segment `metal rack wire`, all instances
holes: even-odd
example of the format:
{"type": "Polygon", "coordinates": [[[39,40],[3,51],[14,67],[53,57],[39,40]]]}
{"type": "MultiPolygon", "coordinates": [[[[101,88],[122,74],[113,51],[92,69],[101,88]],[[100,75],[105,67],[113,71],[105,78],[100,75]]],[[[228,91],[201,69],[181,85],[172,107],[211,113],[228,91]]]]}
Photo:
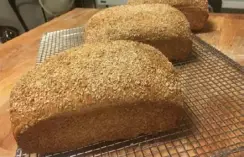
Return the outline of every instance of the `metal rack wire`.
{"type": "MultiPolygon", "coordinates": [[[[79,157],[83,156],[102,157],[112,156],[119,157],[145,157],[150,156],[159,157],[178,156],[191,157],[196,156],[205,157],[209,156],[216,157],[239,156],[244,156],[244,126],[243,122],[244,108],[244,68],[227,57],[211,46],[207,44],[197,37],[193,37],[193,49],[194,59],[190,59],[188,62],[176,64],[176,68],[181,72],[181,78],[180,82],[184,93],[185,101],[185,116],[181,122],[179,128],[165,132],[159,133],[152,135],[142,135],[133,139],[109,142],[103,142],[74,150],[60,153],[46,155],[34,154],[26,154],[20,149],[17,150],[16,157],[32,156],[59,157],[79,157]]],[[[37,60],[37,63],[41,63],[47,58],[52,55],[61,52],[66,49],[82,44],[82,28],[74,28],[45,34],[42,39],[37,60]]]]}

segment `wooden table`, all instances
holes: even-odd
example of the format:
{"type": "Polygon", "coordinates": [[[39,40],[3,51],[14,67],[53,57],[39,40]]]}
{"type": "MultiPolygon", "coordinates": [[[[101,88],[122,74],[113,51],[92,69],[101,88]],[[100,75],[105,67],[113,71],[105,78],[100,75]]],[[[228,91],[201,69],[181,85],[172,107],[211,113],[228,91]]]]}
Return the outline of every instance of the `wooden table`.
{"type": "MultiPolygon", "coordinates": [[[[0,157],[10,157],[14,156],[16,148],[16,143],[12,135],[11,128],[8,111],[8,103],[10,92],[13,86],[19,78],[29,70],[35,66],[36,58],[40,40],[43,33],[62,29],[75,27],[80,26],[86,22],[90,17],[98,11],[94,9],[74,9],[74,10],[36,28],[0,46],[0,157]]],[[[211,44],[242,65],[244,65],[244,15],[239,14],[211,14],[208,23],[204,29],[202,33],[198,33],[198,35],[207,42],[211,44]]]]}

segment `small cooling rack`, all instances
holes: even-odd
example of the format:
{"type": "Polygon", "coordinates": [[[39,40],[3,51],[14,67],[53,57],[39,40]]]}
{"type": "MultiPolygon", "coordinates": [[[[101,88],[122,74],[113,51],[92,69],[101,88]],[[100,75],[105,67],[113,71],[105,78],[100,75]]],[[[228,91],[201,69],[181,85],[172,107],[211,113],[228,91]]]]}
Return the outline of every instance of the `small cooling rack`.
{"type": "MultiPolygon", "coordinates": [[[[244,156],[244,68],[230,59],[214,48],[197,37],[194,36],[192,40],[193,42],[193,52],[194,58],[182,63],[177,63],[176,66],[181,73],[181,78],[180,82],[182,87],[185,99],[185,105],[184,107],[186,114],[179,128],[166,132],[159,133],[154,135],[142,135],[133,139],[109,142],[103,142],[74,150],[58,153],[45,155],[35,154],[27,154],[20,149],[17,150],[16,157],[81,157],[85,156],[98,157],[106,157],[110,156],[115,157],[164,157],[175,156],[190,157],[196,156],[203,157],[235,157],[239,157],[244,156]]],[[[37,63],[41,63],[47,58],[66,49],[77,46],[82,45],[82,28],[75,28],[46,33],[42,38],[38,56],[37,63]]]]}

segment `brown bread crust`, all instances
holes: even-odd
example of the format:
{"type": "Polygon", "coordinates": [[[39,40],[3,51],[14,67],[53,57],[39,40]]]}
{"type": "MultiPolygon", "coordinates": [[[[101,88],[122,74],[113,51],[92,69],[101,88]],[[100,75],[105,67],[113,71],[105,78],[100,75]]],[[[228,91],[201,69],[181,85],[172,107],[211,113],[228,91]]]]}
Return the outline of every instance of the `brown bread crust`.
{"type": "Polygon", "coordinates": [[[184,13],[190,23],[191,29],[194,31],[198,31],[202,29],[207,21],[209,15],[208,6],[208,1],[206,0],[128,0],[128,4],[130,5],[147,4],[168,4],[174,7],[175,7],[184,13]]]}
{"type": "Polygon", "coordinates": [[[175,127],[177,122],[181,117],[181,93],[177,86],[177,74],[172,65],[162,53],[156,49],[148,45],[136,42],[128,41],[114,41],[109,43],[86,44],[81,47],[74,48],[51,58],[31,71],[18,82],[12,91],[10,99],[10,114],[14,135],[19,146],[27,152],[32,152],[45,153],[63,151],[76,148],[101,141],[107,141],[134,137],[142,133],[151,133],[166,130],[175,127]]]}
{"type": "Polygon", "coordinates": [[[186,18],[183,13],[176,9],[168,5],[164,4],[143,4],[141,5],[131,6],[129,5],[113,7],[101,11],[93,16],[87,23],[85,27],[84,39],[86,43],[101,42],[111,40],[130,40],[137,41],[149,44],[154,47],[160,50],[170,61],[177,60],[185,60],[191,52],[192,45],[192,41],[190,39],[191,33],[189,24],[186,18]]]}

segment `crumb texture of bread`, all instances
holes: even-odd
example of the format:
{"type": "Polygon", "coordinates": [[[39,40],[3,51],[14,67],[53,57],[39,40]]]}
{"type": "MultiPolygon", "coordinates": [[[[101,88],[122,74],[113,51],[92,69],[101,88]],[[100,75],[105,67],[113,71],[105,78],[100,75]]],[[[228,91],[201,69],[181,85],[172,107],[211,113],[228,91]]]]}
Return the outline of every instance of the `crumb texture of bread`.
{"type": "Polygon", "coordinates": [[[154,47],[160,50],[170,61],[175,60],[184,60],[189,54],[191,52],[192,44],[191,39],[190,41],[191,32],[189,23],[183,13],[176,9],[166,4],[144,4],[140,5],[127,5],[112,7],[99,12],[89,19],[84,29],[84,39],[85,43],[102,42],[112,40],[129,40],[141,42],[149,44],[154,47]]]}
{"type": "Polygon", "coordinates": [[[143,133],[151,133],[170,129],[177,126],[177,122],[181,117],[182,110],[181,105],[182,100],[181,91],[178,87],[178,75],[173,66],[161,52],[149,45],[137,42],[119,40],[105,43],[85,44],[81,47],[74,48],[52,57],[29,72],[18,82],[11,92],[10,101],[10,114],[13,132],[19,146],[26,152],[30,152],[46,153],[64,151],[76,148],[101,141],[108,141],[120,139],[131,138],[143,133]]]}
{"type": "Polygon", "coordinates": [[[198,31],[202,29],[207,21],[209,15],[208,6],[208,0],[128,0],[128,4],[131,5],[150,4],[168,4],[174,7],[175,7],[184,13],[190,23],[192,31],[198,31]]]}

